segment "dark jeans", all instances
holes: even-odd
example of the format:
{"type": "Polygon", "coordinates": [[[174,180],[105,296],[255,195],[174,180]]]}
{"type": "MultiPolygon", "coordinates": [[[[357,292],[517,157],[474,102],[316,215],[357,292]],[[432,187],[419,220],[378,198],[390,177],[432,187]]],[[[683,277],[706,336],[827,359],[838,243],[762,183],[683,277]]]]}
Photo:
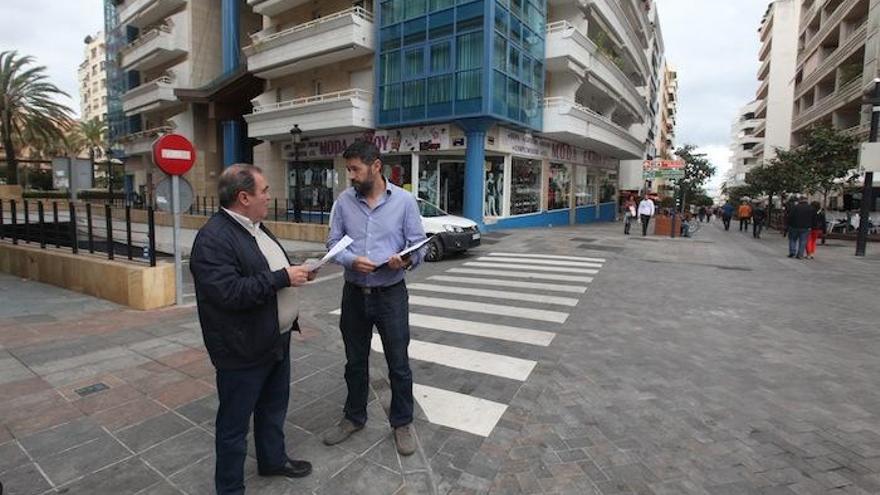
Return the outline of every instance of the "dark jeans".
{"type": "Polygon", "coordinates": [[[727,216],[723,216],[722,218],[725,231],[728,231],[730,227],[731,219],[731,217],[727,216]]]}
{"type": "Polygon", "coordinates": [[[649,224],[651,217],[650,215],[646,215],[642,214],[644,215],[640,215],[640,217],[642,225],[642,236],[646,236],[649,224]]]}
{"type": "Polygon", "coordinates": [[[753,224],[753,237],[756,238],[760,238],[761,233],[763,228],[763,222],[761,221],[755,221],[753,224]]]}
{"type": "Polygon", "coordinates": [[[741,218],[740,221],[740,226],[739,230],[741,231],[745,230],[747,233],[749,227],[750,219],[748,218],[741,218]]]}
{"type": "Polygon", "coordinates": [[[630,232],[631,225],[633,218],[629,214],[626,214],[624,220],[624,234],[629,236],[630,232]]]}
{"type": "Polygon", "coordinates": [[[249,428],[251,414],[253,414],[254,434],[257,461],[260,470],[269,470],[283,466],[287,460],[283,429],[288,407],[290,375],[290,333],[283,340],[283,352],[277,360],[265,365],[239,370],[218,370],[216,376],[219,405],[216,420],[216,455],[215,474],[216,494],[221,495],[244,495],[244,466],[247,449],[246,439],[249,428]]]}
{"type": "Polygon", "coordinates": [[[392,394],[389,416],[391,427],[405,426],[413,421],[412,375],[409,363],[408,348],[410,340],[408,294],[405,283],[401,282],[377,292],[365,293],[363,289],[346,281],[344,286],[340,324],[347,360],[345,372],[348,394],[344,408],[344,416],[355,424],[364,424],[367,420],[367,402],[369,395],[369,370],[368,359],[371,348],[372,330],[375,325],[381,339],[388,368],[392,394]]]}
{"type": "Polygon", "coordinates": [[[806,245],[809,237],[810,229],[798,228],[788,228],[789,242],[789,254],[801,258],[804,256],[806,245]]]}

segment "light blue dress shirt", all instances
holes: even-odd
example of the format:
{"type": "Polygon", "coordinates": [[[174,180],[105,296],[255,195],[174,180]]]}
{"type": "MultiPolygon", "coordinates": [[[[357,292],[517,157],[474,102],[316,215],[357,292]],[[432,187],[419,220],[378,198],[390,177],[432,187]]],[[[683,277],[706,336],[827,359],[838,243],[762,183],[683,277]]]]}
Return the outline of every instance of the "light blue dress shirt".
{"type": "MultiPolygon", "coordinates": [[[[358,273],[351,268],[357,256],[364,256],[377,265],[383,264],[392,256],[406,248],[423,241],[426,237],[421,221],[418,203],[411,193],[391,183],[386,179],[386,188],[375,207],[371,209],[364,197],[351,187],[342,192],[336,200],[331,211],[329,236],[326,245],[329,249],[347,234],[353,240],[352,244],[336,257],[335,261],[345,267],[345,280],[360,286],[371,287],[386,287],[401,281],[404,277],[404,269],[394,270],[386,265],[369,274],[358,273]]],[[[410,254],[413,268],[421,263],[424,257],[425,246],[410,254]]]]}

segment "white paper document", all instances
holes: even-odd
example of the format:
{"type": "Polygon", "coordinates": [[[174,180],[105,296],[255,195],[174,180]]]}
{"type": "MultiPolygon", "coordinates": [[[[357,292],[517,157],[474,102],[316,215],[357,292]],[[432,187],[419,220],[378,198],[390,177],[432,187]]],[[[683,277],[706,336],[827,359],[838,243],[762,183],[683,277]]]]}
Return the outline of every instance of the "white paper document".
{"type": "Polygon", "coordinates": [[[401,251],[396,255],[403,257],[419,249],[430,241],[434,236],[430,236],[422,241],[411,246],[401,251]]]}
{"type": "Polygon", "coordinates": [[[313,262],[308,265],[310,271],[314,271],[316,270],[330,261],[347,248],[354,240],[346,235],[336,243],[320,260],[313,262]]]}

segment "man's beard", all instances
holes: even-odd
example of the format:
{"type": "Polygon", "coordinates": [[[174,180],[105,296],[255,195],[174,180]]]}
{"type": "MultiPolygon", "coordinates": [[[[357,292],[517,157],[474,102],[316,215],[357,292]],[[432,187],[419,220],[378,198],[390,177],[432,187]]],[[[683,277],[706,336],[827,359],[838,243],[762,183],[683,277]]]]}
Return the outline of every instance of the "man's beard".
{"type": "Polygon", "coordinates": [[[352,179],[351,184],[360,195],[365,196],[369,194],[372,190],[374,185],[373,174],[369,174],[364,182],[359,182],[352,179]]]}

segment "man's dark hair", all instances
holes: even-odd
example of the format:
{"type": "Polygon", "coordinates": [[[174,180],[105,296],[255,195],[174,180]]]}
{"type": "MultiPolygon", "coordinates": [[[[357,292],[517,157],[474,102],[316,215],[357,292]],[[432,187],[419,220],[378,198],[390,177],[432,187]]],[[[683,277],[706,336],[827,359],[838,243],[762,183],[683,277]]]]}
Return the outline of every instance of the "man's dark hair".
{"type": "Polygon", "coordinates": [[[239,192],[245,191],[250,194],[255,194],[255,173],[262,174],[262,170],[258,167],[250,164],[244,164],[240,163],[231,165],[223,171],[219,179],[218,188],[218,195],[220,206],[227,208],[231,207],[235,203],[239,192]]]}
{"type": "Polygon", "coordinates": [[[379,149],[371,142],[366,140],[358,139],[348,146],[343,154],[343,158],[347,160],[352,159],[359,159],[367,165],[371,165],[375,160],[379,159],[380,155],[379,149]]]}

